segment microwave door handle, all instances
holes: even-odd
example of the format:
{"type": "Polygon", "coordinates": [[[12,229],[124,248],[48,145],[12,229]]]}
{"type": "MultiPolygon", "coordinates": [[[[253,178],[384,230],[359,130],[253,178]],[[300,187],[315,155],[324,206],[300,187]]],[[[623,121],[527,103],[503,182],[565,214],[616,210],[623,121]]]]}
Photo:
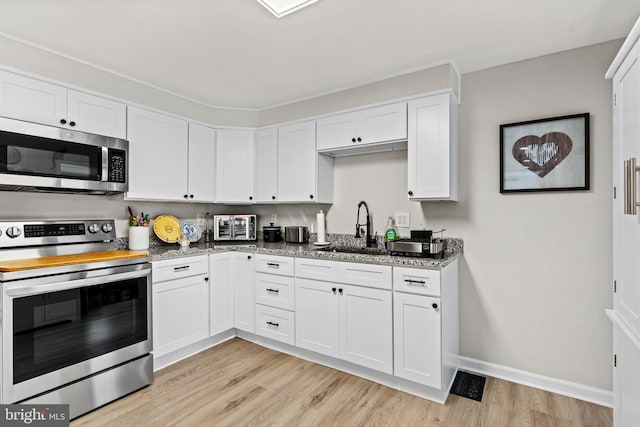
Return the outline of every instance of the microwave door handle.
{"type": "Polygon", "coordinates": [[[91,278],[66,281],[48,284],[41,284],[33,286],[22,286],[18,285],[14,287],[5,284],[5,295],[12,297],[20,297],[53,292],[79,288],[115,282],[117,281],[143,277],[151,272],[150,268],[135,271],[102,276],[91,278]]]}
{"type": "Polygon", "coordinates": [[[101,181],[104,182],[108,182],[109,178],[109,151],[108,147],[104,146],[102,148],[102,157],[101,155],[102,168],[101,181]]]}

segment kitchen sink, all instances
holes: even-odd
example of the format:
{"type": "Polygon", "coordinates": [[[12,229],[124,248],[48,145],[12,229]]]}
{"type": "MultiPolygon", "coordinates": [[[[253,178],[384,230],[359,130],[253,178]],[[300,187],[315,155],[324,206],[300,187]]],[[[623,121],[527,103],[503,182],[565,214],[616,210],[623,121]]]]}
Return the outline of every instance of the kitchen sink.
{"type": "Polygon", "coordinates": [[[328,247],[318,248],[317,251],[340,253],[356,254],[371,255],[389,255],[388,251],[382,248],[375,248],[344,246],[330,246],[328,247]]]}

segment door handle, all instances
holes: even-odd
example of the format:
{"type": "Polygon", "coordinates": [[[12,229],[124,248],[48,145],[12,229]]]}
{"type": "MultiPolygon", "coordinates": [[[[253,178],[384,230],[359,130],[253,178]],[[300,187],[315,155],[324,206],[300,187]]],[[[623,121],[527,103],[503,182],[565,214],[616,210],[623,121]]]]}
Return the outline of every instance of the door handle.
{"type": "Polygon", "coordinates": [[[636,158],[631,158],[628,160],[624,161],[624,214],[631,215],[637,215],[637,207],[640,205],[637,200],[637,174],[640,170],[636,163],[637,162],[636,158]]]}

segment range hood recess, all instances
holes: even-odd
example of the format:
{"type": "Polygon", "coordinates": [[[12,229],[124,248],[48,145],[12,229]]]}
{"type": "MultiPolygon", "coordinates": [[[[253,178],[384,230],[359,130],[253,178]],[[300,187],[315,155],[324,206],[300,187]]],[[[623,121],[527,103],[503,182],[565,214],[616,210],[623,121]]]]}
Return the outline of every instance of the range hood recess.
{"type": "Polygon", "coordinates": [[[407,140],[397,140],[381,143],[361,144],[354,146],[350,146],[320,150],[317,151],[321,154],[332,157],[341,157],[357,155],[392,151],[403,150],[407,150],[407,140]]]}

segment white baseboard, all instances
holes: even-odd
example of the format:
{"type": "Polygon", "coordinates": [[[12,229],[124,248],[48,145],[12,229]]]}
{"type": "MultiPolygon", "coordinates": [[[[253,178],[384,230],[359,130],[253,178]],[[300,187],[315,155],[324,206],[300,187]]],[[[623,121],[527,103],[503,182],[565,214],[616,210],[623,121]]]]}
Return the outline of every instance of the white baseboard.
{"type": "Polygon", "coordinates": [[[460,356],[460,369],[493,377],[528,386],[586,401],[608,407],[613,407],[613,395],[612,391],[597,388],[555,378],[516,369],[467,357],[460,356]]]}

